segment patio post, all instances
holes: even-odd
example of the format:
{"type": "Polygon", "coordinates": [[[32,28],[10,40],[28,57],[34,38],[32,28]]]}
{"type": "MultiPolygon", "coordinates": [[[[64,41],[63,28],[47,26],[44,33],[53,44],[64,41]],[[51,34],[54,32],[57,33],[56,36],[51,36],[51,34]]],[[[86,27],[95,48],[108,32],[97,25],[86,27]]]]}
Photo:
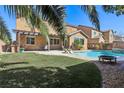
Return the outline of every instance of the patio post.
{"type": "Polygon", "coordinates": [[[20,32],[16,33],[18,34],[17,37],[18,35],[17,39],[18,37],[18,51],[16,52],[19,52],[20,48],[20,32]]]}

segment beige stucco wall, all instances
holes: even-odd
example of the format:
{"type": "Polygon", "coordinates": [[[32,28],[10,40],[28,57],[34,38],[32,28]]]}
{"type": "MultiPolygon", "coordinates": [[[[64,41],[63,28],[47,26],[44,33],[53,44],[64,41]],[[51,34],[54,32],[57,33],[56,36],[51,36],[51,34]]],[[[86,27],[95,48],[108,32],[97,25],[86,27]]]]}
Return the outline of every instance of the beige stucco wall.
{"type": "MultiPolygon", "coordinates": [[[[30,35],[20,35],[20,39],[19,39],[19,35],[20,34],[16,33],[16,39],[19,44],[19,40],[20,40],[20,46],[24,48],[26,49],[24,50],[41,50],[46,46],[44,45],[48,45],[47,44],[45,40],[45,37],[43,36],[34,36],[35,38],[35,42],[36,42],[34,45],[28,44],[25,43],[27,42],[26,37],[30,35]]],[[[27,31],[31,32],[36,31],[34,32],[39,32],[41,31],[35,28],[35,30],[31,29],[31,27],[24,18],[17,18],[16,21],[16,30],[26,31],[27,33],[27,31]]],[[[49,37],[53,36],[56,37],[56,35],[59,39],[60,38],[57,33],[52,27],[53,26],[51,26],[46,22],[44,22],[46,25],[50,36],[49,37]]],[[[51,45],[50,48],[53,49],[61,49],[61,38],[60,40],[60,44],[58,45],[51,45]]]]}
{"type": "Polygon", "coordinates": [[[109,30],[104,32],[103,31],[104,38],[106,43],[113,43],[114,39],[114,35],[112,31],[113,30],[109,30]]]}
{"type": "MultiPolygon", "coordinates": [[[[36,36],[24,35],[20,35],[20,48],[24,48],[26,50],[42,50],[46,47],[44,46],[48,44],[47,43],[45,37],[40,35],[36,36]],[[34,37],[35,39],[35,44],[27,44],[27,37],[34,37]]],[[[50,45],[50,49],[61,49],[62,47],[61,48],[62,44],[61,42],[62,42],[60,38],[60,44],[58,45],[50,45]]],[[[56,38],[56,37],[51,37],[51,36],[48,38],[56,38]]],[[[57,39],[58,38],[60,37],[57,37],[57,39]]]]}
{"type": "Polygon", "coordinates": [[[20,35],[20,46],[21,48],[25,48],[25,50],[42,50],[46,44],[46,42],[43,36],[30,36],[35,38],[35,44],[27,44],[27,37],[30,35],[20,35]]]}
{"type": "MultiPolygon", "coordinates": [[[[42,34],[42,31],[41,31],[36,28],[34,29],[35,30],[31,29],[31,27],[24,18],[17,18],[16,21],[16,29],[19,30],[27,31],[32,32],[30,31],[41,32],[42,34]]],[[[53,29],[54,28],[47,23],[49,22],[44,22],[44,23],[47,27],[48,31],[50,35],[57,35],[57,32],[53,29]]]]}
{"type": "MultiPolygon", "coordinates": [[[[17,18],[16,21],[16,29],[18,30],[31,31],[32,31],[31,27],[24,18],[17,18]]],[[[37,29],[34,30],[37,31],[37,29]]]]}
{"type": "Polygon", "coordinates": [[[112,43],[114,39],[114,35],[112,31],[110,29],[109,34],[109,43],[112,43]]]}
{"type": "Polygon", "coordinates": [[[80,37],[84,39],[84,42],[83,49],[87,49],[87,38],[80,33],[76,33],[78,34],[75,34],[69,37],[69,47],[73,46],[74,42],[74,37],[80,37]]]}
{"type": "Polygon", "coordinates": [[[3,52],[3,47],[7,44],[1,40],[0,41],[0,53],[3,52]]]}
{"type": "Polygon", "coordinates": [[[113,48],[119,48],[124,49],[124,41],[114,41],[113,44],[113,48]]]}
{"type": "Polygon", "coordinates": [[[92,30],[92,33],[91,38],[101,37],[102,36],[102,32],[97,32],[99,31],[92,30]],[[95,31],[96,34],[94,34],[95,31]]]}
{"type": "Polygon", "coordinates": [[[62,49],[62,41],[59,37],[55,36],[57,37],[53,36],[55,37],[51,36],[50,39],[59,39],[59,44],[55,45],[50,45],[50,49],[62,49]]]}
{"type": "Polygon", "coordinates": [[[99,43],[104,43],[106,41],[102,38],[104,37],[100,37],[99,39],[99,43]]]}

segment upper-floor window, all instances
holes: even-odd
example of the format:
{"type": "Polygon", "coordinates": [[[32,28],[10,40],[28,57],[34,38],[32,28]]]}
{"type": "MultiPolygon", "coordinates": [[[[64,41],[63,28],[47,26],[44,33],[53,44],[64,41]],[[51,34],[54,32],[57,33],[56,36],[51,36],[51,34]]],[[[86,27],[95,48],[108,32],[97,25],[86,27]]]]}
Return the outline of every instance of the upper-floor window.
{"type": "Polygon", "coordinates": [[[35,44],[35,37],[27,37],[27,44],[35,44]]]}
{"type": "Polygon", "coordinates": [[[102,33],[99,33],[99,36],[102,36],[102,33]]]}
{"type": "Polygon", "coordinates": [[[94,35],[96,35],[96,32],[94,30],[94,35]]]}

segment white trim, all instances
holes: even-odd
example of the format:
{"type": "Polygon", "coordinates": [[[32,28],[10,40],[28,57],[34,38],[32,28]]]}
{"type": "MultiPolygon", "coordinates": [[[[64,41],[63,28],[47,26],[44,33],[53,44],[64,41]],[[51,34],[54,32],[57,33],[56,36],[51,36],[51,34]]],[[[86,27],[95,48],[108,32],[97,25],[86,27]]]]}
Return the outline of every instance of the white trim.
{"type": "Polygon", "coordinates": [[[89,37],[82,31],[84,30],[78,30],[73,32],[67,35],[69,35],[70,36],[79,32],[83,33],[83,35],[87,38],[89,37]]]}
{"type": "Polygon", "coordinates": [[[24,32],[25,35],[28,35],[28,32],[24,32]]]}

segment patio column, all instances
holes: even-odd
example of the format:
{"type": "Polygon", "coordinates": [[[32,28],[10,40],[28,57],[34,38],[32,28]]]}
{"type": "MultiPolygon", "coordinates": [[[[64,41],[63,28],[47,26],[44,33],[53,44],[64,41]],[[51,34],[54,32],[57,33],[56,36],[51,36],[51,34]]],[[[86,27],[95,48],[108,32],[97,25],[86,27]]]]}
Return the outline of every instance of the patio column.
{"type": "Polygon", "coordinates": [[[48,51],[50,51],[50,40],[48,35],[47,34],[46,39],[47,39],[48,51]]]}
{"type": "Polygon", "coordinates": [[[68,47],[69,49],[71,45],[70,42],[70,35],[68,38],[68,47]]]}
{"type": "Polygon", "coordinates": [[[16,47],[18,47],[17,52],[19,52],[20,48],[20,32],[17,32],[18,46],[16,47]]]}

